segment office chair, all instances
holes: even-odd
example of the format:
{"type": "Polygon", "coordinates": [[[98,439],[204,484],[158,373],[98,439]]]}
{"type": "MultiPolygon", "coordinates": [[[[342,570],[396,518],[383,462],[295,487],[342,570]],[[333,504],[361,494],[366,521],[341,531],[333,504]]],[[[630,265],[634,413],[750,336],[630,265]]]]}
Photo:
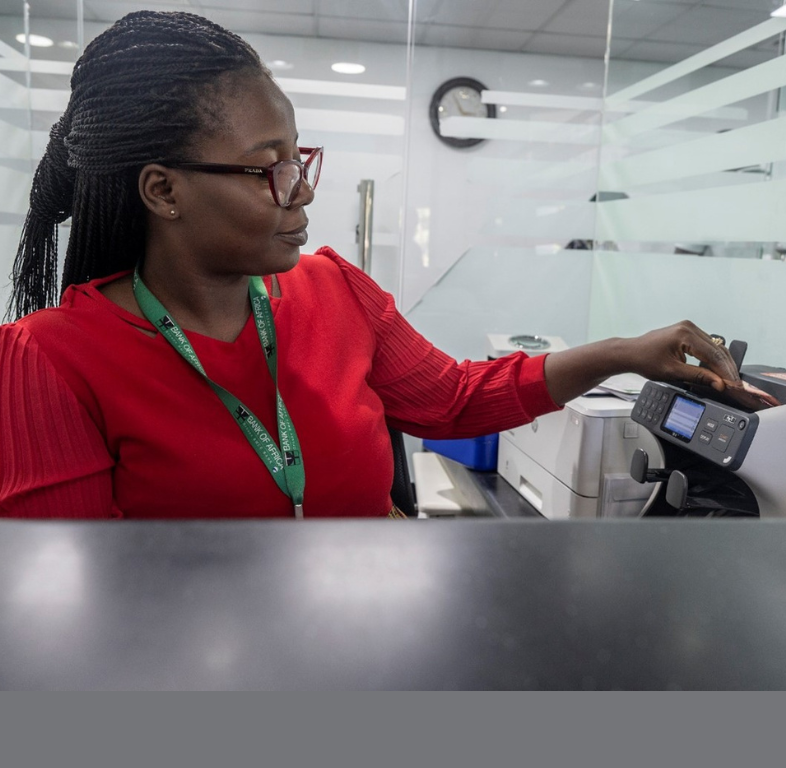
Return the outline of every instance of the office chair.
{"type": "Polygon", "coordinates": [[[392,501],[399,509],[409,517],[417,517],[415,495],[410,477],[402,432],[388,425],[393,452],[394,462],[394,477],[391,492],[392,501]]]}

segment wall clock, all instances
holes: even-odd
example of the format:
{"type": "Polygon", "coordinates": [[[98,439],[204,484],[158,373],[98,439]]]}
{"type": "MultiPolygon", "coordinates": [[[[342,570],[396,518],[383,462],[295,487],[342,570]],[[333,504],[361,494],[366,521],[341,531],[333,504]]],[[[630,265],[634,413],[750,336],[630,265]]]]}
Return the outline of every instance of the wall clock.
{"type": "Polygon", "coordinates": [[[496,117],[496,106],[492,104],[484,104],[481,99],[481,92],[488,89],[477,80],[466,77],[457,77],[449,80],[440,85],[433,94],[429,108],[429,115],[432,128],[439,139],[447,145],[456,148],[468,148],[482,143],[485,139],[477,138],[459,138],[442,135],[440,125],[441,121],[452,116],[477,117],[481,118],[492,119],[496,117]]]}

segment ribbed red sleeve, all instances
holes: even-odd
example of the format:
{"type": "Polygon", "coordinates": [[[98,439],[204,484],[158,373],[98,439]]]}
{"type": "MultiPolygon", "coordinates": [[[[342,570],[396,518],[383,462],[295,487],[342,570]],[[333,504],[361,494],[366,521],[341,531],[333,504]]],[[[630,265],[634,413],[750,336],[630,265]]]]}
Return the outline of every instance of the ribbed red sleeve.
{"type": "Polygon", "coordinates": [[[33,337],[23,328],[13,324],[0,327],[0,505],[0,515],[19,517],[95,518],[121,517],[121,513],[113,505],[111,469],[114,463],[98,430],[71,390],[58,374],[33,337]]]}
{"type": "Polygon", "coordinates": [[[365,312],[377,342],[369,384],[383,401],[388,422],[406,433],[425,438],[457,438],[478,436],[513,428],[559,408],[548,393],[543,371],[545,356],[529,357],[521,352],[492,361],[457,363],[454,359],[437,349],[414,329],[397,310],[392,296],[382,290],[367,275],[324,248],[317,253],[330,256],[338,263],[350,288],[365,312]]]}

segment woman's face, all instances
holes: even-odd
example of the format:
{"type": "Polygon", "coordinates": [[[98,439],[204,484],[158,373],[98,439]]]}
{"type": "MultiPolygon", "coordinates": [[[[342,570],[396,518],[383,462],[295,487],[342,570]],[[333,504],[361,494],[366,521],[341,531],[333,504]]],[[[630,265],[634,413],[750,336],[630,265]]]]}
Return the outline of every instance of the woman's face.
{"type": "MultiPolygon", "coordinates": [[[[291,205],[285,209],[275,204],[266,176],[238,174],[210,174],[179,169],[175,171],[177,207],[179,216],[179,236],[195,266],[215,275],[245,274],[270,274],[289,270],[297,264],[301,245],[305,244],[308,220],[304,207],[312,202],[315,193],[305,181],[291,205]]],[[[300,159],[297,147],[297,133],[292,105],[284,95],[266,76],[246,76],[232,85],[231,94],[222,98],[220,130],[203,137],[189,161],[266,167],[281,160],[300,159]]]]}

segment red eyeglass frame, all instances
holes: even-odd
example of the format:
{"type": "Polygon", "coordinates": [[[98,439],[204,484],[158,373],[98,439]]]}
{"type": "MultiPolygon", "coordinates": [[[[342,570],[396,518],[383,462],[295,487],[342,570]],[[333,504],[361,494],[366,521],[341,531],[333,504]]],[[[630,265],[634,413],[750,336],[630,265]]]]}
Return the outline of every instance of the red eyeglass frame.
{"type": "Polygon", "coordinates": [[[308,171],[318,157],[322,160],[324,156],[324,146],[318,147],[298,147],[298,152],[302,155],[308,155],[305,161],[290,159],[275,162],[268,166],[248,166],[236,164],[209,163],[205,162],[177,161],[164,162],[161,164],[168,167],[207,173],[222,174],[250,174],[266,177],[275,203],[280,207],[289,207],[299,192],[301,183],[305,180],[314,191],[321,175],[321,161],[316,176],[312,183],[308,178],[308,171]],[[291,191],[289,204],[285,206],[279,202],[278,191],[275,185],[275,169],[284,165],[296,165],[300,170],[300,179],[291,191]]]}

